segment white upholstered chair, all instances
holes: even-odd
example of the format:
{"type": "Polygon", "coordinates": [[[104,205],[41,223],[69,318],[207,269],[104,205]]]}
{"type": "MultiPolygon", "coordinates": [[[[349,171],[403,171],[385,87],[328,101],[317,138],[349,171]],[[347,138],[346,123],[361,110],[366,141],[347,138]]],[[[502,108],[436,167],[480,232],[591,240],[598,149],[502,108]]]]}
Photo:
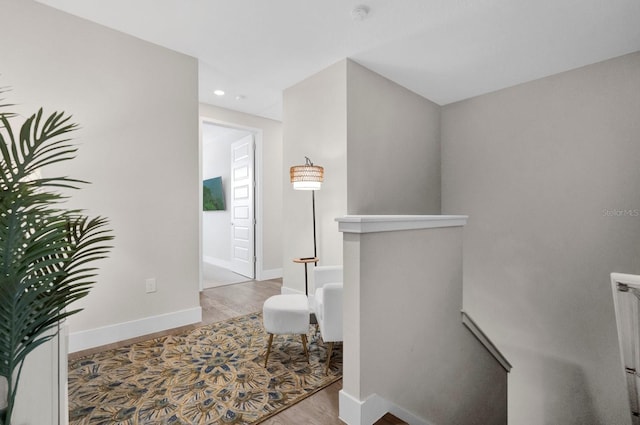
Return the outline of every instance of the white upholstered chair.
{"type": "Polygon", "coordinates": [[[263,324],[266,331],[269,335],[268,345],[265,360],[265,368],[266,368],[272,345],[274,334],[296,334],[301,336],[302,343],[307,362],[309,361],[309,356],[307,348],[307,333],[309,329],[309,306],[307,296],[300,294],[288,294],[284,295],[275,295],[270,297],[264,302],[263,309],[263,324]]]}
{"type": "Polygon", "coordinates": [[[343,303],[343,270],[342,266],[318,266],[314,268],[314,286],[315,290],[310,304],[316,316],[322,338],[324,342],[328,343],[328,349],[325,370],[328,374],[334,342],[341,342],[343,339],[343,313],[342,309],[343,303]]]}

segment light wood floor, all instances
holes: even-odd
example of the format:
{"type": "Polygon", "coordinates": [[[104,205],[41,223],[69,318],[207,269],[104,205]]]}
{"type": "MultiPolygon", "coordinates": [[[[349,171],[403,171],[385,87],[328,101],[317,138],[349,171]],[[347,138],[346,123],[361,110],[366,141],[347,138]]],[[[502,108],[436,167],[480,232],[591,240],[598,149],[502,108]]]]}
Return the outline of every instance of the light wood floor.
{"type": "MultiPolygon", "coordinates": [[[[120,347],[134,342],[162,336],[172,333],[179,332],[202,325],[217,322],[242,315],[260,311],[265,300],[272,295],[281,294],[281,279],[277,280],[253,281],[207,289],[201,292],[200,299],[202,310],[202,322],[188,326],[109,345],[71,354],[68,358],[73,359],[104,350],[120,347]]],[[[263,422],[264,425],[344,425],[342,421],[338,419],[338,393],[342,387],[342,381],[340,380],[263,422]]],[[[398,425],[406,424],[389,414],[377,421],[375,425],[398,425]]]]}

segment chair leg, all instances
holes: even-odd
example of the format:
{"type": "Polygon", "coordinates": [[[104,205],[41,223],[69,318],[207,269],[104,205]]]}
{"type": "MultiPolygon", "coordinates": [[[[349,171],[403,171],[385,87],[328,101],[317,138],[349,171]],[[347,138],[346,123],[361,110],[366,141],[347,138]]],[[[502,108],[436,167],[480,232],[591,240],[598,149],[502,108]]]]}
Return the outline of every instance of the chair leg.
{"type": "Polygon", "coordinates": [[[266,354],[264,367],[266,368],[267,367],[267,363],[270,352],[274,334],[269,334],[269,338],[267,351],[266,354]]]}
{"type": "Polygon", "coordinates": [[[326,363],[325,368],[325,374],[328,375],[329,368],[332,354],[334,343],[335,342],[329,342],[328,345],[328,351],[326,363]]]}
{"type": "Polygon", "coordinates": [[[307,338],[306,334],[301,334],[301,336],[304,352],[306,356],[307,360],[308,364],[309,362],[309,355],[307,347],[307,338]]]}

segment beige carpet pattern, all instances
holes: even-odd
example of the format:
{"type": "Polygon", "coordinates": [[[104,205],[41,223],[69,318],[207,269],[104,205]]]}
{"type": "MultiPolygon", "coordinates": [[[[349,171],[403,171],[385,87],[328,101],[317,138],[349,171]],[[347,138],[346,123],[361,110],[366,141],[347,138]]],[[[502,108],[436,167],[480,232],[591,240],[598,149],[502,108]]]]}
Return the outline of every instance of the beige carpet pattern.
{"type": "Polygon", "coordinates": [[[69,405],[70,425],[179,425],[256,424],[341,378],[342,370],[342,347],[335,348],[328,376],[324,372],[326,346],[311,326],[309,334],[310,363],[307,363],[299,336],[276,335],[266,369],[263,364],[268,337],[262,325],[262,314],[256,313],[197,328],[182,334],[171,335],[84,357],[69,363],[69,405]]]}

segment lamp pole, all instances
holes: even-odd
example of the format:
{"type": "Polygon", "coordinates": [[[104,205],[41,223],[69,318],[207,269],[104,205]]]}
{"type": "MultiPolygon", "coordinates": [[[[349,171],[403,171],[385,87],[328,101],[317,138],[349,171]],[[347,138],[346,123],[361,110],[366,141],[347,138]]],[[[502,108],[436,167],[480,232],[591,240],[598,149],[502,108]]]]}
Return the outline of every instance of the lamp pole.
{"type": "Polygon", "coordinates": [[[317,254],[316,233],[316,224],[315,203],[315,190],[312,190],[312,200],[313,220],[313,231],[314,251],[314,257],[317,258],[317,254]]]}

